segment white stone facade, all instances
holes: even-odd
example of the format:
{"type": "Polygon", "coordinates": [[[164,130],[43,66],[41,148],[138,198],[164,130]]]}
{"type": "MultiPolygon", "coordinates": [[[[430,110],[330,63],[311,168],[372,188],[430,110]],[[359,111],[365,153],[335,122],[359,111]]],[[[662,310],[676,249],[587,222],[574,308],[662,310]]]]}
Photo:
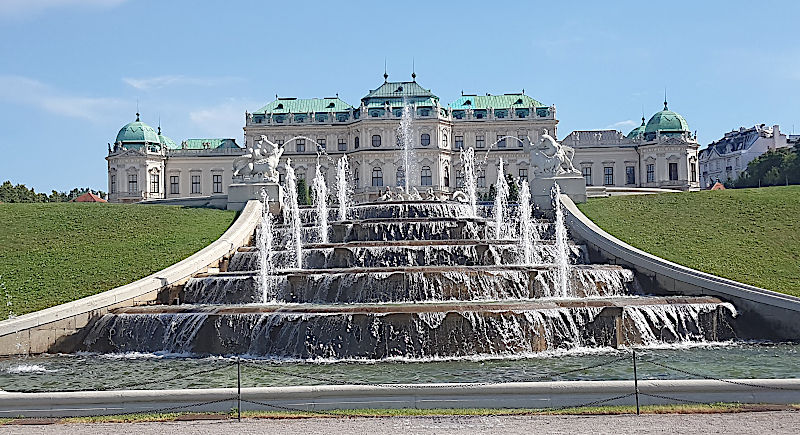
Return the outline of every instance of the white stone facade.
{"type": "Polygon", "coordinates": [[[781,133],[778,124],[768,128],[762,123],[751,128],[743,128],[726,133],[723,138],[710,144],[707,148],[700,151],[699,158],[702,171],[701,182],[701,188],[709,188],[717,182],[725,183],[736,180],[746,168],[751,161],[768,151],[793,146],[785,134],[781,133]]]}

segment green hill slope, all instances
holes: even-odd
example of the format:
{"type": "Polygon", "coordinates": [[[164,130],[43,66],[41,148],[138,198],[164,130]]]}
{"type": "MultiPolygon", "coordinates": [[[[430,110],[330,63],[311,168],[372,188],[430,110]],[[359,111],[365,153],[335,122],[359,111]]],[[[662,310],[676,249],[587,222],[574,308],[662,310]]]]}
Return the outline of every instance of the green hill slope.
{"type": "Polygon", "coordinates": [[[116,287],[146,276],[185,258],[216,240],[233,222],[236,213],[217,210],[142,205],[78,203],[4,204],[0,205],[0,298],[0,320],[8,317],[9,312],[19,315],[78,299],[116,287]]]}
{"type": "Polygon", "coordinates": [[[578,207],[599,226],[616,237],[642,250],[682,265],[727,278],[779,292],[800,296],[800,186],[743,189],[594,199],[578,207]]]}

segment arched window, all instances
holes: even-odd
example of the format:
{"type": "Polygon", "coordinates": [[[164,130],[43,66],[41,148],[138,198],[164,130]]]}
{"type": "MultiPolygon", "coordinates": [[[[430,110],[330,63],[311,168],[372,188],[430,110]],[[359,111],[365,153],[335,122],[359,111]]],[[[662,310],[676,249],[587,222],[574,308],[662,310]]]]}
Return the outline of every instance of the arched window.
{"type": "Polygon", "coordinates": [[[382,169],[379,167],[374,167],[372,171],[372,186],[375,187],[382,187],[383,185],[383,180],[382,169]]]}
{"type": "Polygon", "coordinates": [[[360,147],[360,139],[357,135],[354,140],[354,148],[357,149],[360,147]]]}
{"type": "Polygon", "coordinates": [[[359,167],[355,167],[353,170],[353,180],[354,188],[359,189],[360,185],[359,167]]]}
{"type": "Polygon", "coordinates": [[[428,186],[432,185],[432,174],[430,166],[423,166],[421,170],[421,185],[424,186],[428,186]]]}
{"type": "Polygon", "coordinates": [[[443,147],[446,148],[448,147],[448,138],[446,133],[443,133],[442,138],[443,136],[443,147]]]}
{"type": "Polygon", "coordinates": [[[443,181],[444,183],[444,187],[449,187],[450,185],[449,178],[449,169],[450,168],[446,167],[444,169],[444,177],[443,181]]]}
{"type": "Polygon", "coordinates": [[[381,136],[379,135],[372,135],[372,146],[375,147],[379,147],[381,144],[381,136]]]}
{"type": "Polygon", "coordinates": [[[404,186],[405,184],[405,171],[403,167],[398,167],[396,172],[396,176],[397,186],[404,186]]]}
{"type": "Polygon", "coordinates": [[[430,135],[426,133],[421,134],[421,138],[420,142],[422,146],[428,146],[430,143],[430,135]]]}

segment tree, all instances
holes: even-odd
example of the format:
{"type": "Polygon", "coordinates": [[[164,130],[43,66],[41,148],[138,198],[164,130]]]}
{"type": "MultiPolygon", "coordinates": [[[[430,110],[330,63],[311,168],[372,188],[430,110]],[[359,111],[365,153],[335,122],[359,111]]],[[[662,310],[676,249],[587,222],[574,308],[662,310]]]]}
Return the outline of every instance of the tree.
{"type": "Polygon", "coordinates": [[[300,178],[297,183],[298,205],[310,205],[310,199],[308,190],[305,179],[300,178]]]}
{"type": "Polygon", "coordinates": [[[519,200],[519,186],[511,174],[506,174],[505,176],[507,184],[509,187],[508,203],[517,203],[519,200]]]}

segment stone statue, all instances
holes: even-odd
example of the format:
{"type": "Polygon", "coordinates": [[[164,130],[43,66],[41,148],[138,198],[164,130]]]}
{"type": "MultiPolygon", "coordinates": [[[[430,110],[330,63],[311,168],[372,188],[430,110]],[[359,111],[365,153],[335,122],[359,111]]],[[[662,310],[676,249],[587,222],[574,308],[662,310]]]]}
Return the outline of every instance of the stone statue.
{"type": "Polygon", "coordinates": [[[531,161],[535,175],[552,176],[571,174],[575,174],[580,175],[580,172],[573,166],[572,161],[574,154],[574,149],[568,146],[563,145],[556,141],[545,129],[541,136],[539,146],[531,152],[531,161]]]}
{"type": "Polygon", "coordinates": [[[235,159],[233,163],[233,173],[234,177],[240,176],[244,178],[256,179],[261,178],[265,181],[278,183],[279,179],[279,175],[276,169],[284,149],[268,140],[263,134],[260,140],[247,148],[247,153],[235,159]]]}

